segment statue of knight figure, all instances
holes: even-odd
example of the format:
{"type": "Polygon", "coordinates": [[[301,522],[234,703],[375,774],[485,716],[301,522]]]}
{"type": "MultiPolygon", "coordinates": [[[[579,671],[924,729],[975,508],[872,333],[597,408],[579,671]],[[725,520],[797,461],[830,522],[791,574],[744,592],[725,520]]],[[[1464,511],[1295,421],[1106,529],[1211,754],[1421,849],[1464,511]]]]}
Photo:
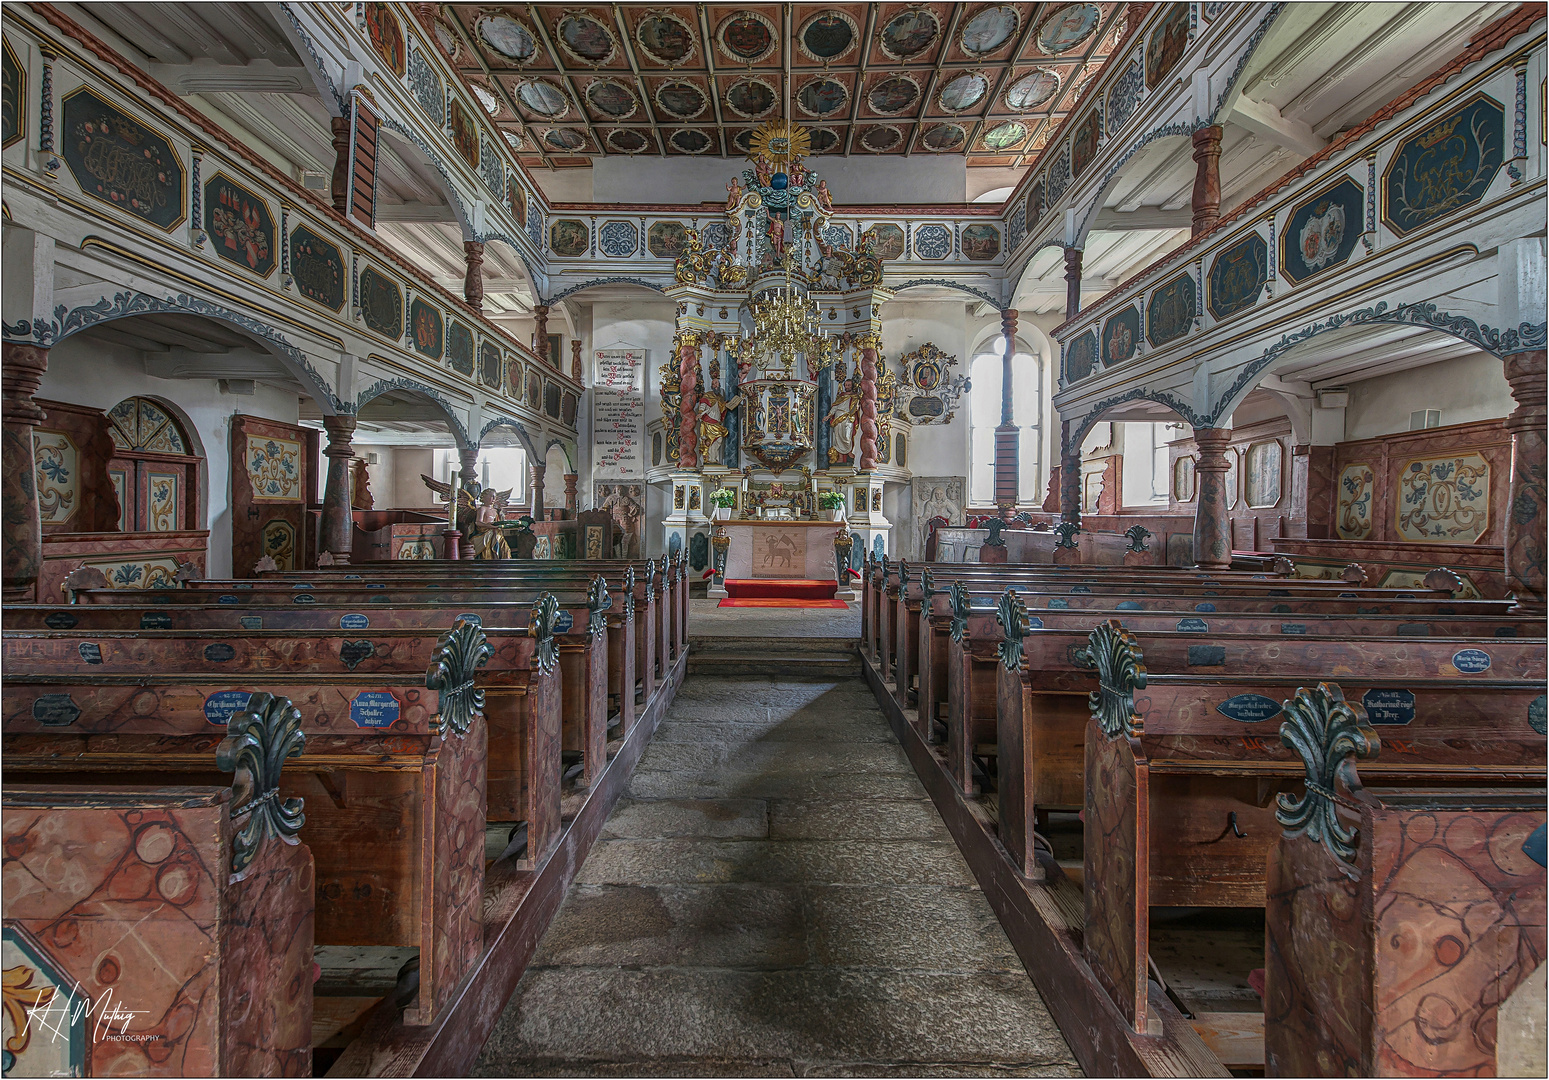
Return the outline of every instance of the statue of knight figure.
{"type": "Polygon", "coordinates": [[[728,400],[719,393],[720,379],[720,367],[718,358],[711,358],[709,365],[709,378],[705,388],[699,395],[696,407],[698,418],[698,437],[705,465],[719,464],[724,460],[723,443],[729,431],[726,421],[727,414],[741,406],[744,399],[740,393],[728,400]]]}

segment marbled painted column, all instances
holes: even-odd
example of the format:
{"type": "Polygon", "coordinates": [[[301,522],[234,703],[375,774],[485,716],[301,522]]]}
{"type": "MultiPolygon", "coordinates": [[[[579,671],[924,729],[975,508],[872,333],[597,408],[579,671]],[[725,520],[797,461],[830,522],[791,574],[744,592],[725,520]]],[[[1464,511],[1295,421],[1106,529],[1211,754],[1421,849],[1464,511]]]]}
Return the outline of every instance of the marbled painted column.
{"type": "Polygon", "coordinates": [[[481,313],[484,294],[484,286],[482,270],[485,245],[478,241],[464,241],[466,271],[464,287],[465,300],[471,309],[481,313]]]}
{"type": "Polygon", "coordinates": [[[1081,311],[1081,279],[1083,256],[1082,248],[1064,247],[1065,275],[1067,290],[1066,311],[1065,316],[1067,320],[1072,319],[1081,311]]]}
{"type": "Polygon", "coordinates": [[[352,515],[350,476],[353,459],[352,437],[357,425],[357,418],[349,413],[323,416],[323,424],[328,437],[328,444],[323,451],[328,461],[321,517],[320,549],[329,553],[336,564],[350,562],[352,550],[352,515]]]}
{"type": "Polygon", "coordinates": [[[1019,312],[1005,309],[1001,314],[1004,348],[1002,369],[1001,410],[1000,422],[995,432],[993,476],[993,497],[1003,519],[1009,521],[1018,501],[1019,487],[1019,430],[1014,423],[1013,401],[1015,337],[1019,312]]]}
{"type": "Polygon", "coordinates": [[[1063,421],[1061,435],[1061,455],[1059,489],[1059,506],[1060,520],[1079,524],[1081,516],[1081,468],[1080,445],[1071,445],[1071,430],[1069,421],[1063,421]]]}
{"type": "Polygon", "coordinates": [[[458,452],[460,463],[460,478],[463,489],[472,491],[479,482],[479,477],[477,466],[479,451],[477,447],[469,448],[459,447],[458,452]]]}
{"type": "Polygon", "coordinates": [[[348,203],[348,186],[351,170],[351,122],[348,116],[332,118],[330,122],[335,156],[335,162],[331,179],[331,199],[334,209],[341,214],[345,214],[348,203]]]}
{"type": "Polygon", "coordinates": [[[7,342],[3,346],[3,371],[0,376],[0,465],[4,474],[0,484],[0,527],[3,531],[3,547],[0,551],[0,589],[6,602],[32,601],[41,565],[41,529],[36,483],[33,425],[44,416],[32,399],[47,368],[48,349],[31,344],[7,342]]]}
{"type": "Polygon", "coordinates": [[[857,449],[857,469],[862,472],[868,472],[876,468],[878,456],[878,404],[877,393],[878,361],[881,342],[879,332],[873,331],[862,336],[858,343],[859,349],[859,366],[861,375],[859,424],[859,443],[857,449]]]}
{"type": "Polygon", "coordinates": [[[540,304],[532,308],[535,321],[534,338],[534,350],[542,361],[548,362],[548,340],[547,321],[550,309],[548,305],[540,304]]]}
{"type": "Polygon", "coordinates": [[[1196,463],[1197,506],[1193,542],[1195,562],[1200,568],[1210,570],[1229,569],[1231,561],[1230,524],[1226,499],[1227,448],[1231,437],[1230,429],[1200,428],[1193,433],[1200,454],[1196,463]]]}
{"type": "Polygon", "coordinates": [[[545,520],[544,497],[544,480],[546,469],[546,464],[530,465],[530,485],[531,489],[530,514],[535,521],[541,521],[545,520]]]}
{"type": "Polygon", "coordinates": [[[1203,127],[1193,133],[1193,158],[1196,163],[1196,174],[1192,197],[1192,217],[1191,236],[1198,236],[1214,227],[1220,216],[1220,202],[1221,194],[1219,164],[1221,150],[1222,128],[1217,125],[1203,127]]]}
{"type": "Polygon", "coordinates": [[[582,340],[578,337],[571,340],[572,357],[571,374],[572,379],[579,384],[583,384],[583,366],[581,356],[582,340]]]}
{"type": "Polygon", "coordinates": [[[699,359],[698,335],[690,330],[679,334],[677,349],[680,389],[679,418],[679,451],[678,468],[685,470],[697,469],[699,465],[697,451],[697,394],[699,359]]]}
{"type": "Polygon", "coordinates": [[[564,489],[564,503],[566,511],[573,516],[577,510],[578,474],[574,473],[567,473],[563,475],[564,489]]]}
{"type": "Polygon", "coordinates": [[[1515,598],[1514,612],[1543,616],[1546,608],[1546,510],[1549,506],[1549,494],[1546,490],[1546,427],[1548,421],[1546,377],[1546,350],[1515,353],[1505,358],[1505,374],[1518,408],[1506,419],[1506,427],[1512,434],[1512,458],[1509,511],[1505,519],[1505,568],[1507,592],[1515,598]]]}

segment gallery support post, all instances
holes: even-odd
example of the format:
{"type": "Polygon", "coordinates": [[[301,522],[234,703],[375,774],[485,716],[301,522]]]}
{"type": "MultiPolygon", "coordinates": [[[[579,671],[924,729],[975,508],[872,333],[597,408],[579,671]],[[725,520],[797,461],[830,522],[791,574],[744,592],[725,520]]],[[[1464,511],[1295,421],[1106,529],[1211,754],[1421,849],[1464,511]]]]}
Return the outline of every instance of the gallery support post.
{"type": "Polygon", "coordinates": [[[546,304],[538,304],[532,309],[535,322],[533,348],[541,361],[548,362],[549,358],[549,336],[547,328],[547,324],[550,307],[546,304]]]}
{"type": "Polygon", "coordinates": [[[329,552],[335,564],[349,563],[352,551],[352,528],[351,469],[354,457],[352,441],[358,420],[352,413],[323,416],[323,425],[329,439],[324,454],[328,461],[321,517],[320,550],[329,552]]]}
{"type": "Polygon", "coordinates": [[[1192,135],[1193,158],[1196,163],[1196,174],[1192,196],[1191,237],[1197,237],[1213,228],[1219,219],[1221,194],[1219,163],[1221,152],[1222,129],[1218,124],[1197,129],[1192,135]]]}
{"type": "Polygon", "coordinates": [[[40,513],[37,494],[33,427],[44,415],[32,399],[47,368],[48,349],[34,344],[7,342],[3,344],[3,396],[0,400],[3,452],[0,457],[4,475],[0,483],[0,527],[3,531],[3,552],[0,556],[0,578],[6,603],[33,600],[42,560],[40,513]]]}
{"type": "Polygon", "coordinates": [[[1549,506],[1549,492],[1546,488],[1546,424],[1549,420],[1546,356],[1545,349],[1511,354],[1504,358],[1505,375],[1518,407],[1505,419],[1512,441],[1509,505],[1505,520],[1504,550],[1507,592],[1515,599],[1514,611],[1542,617],[1546,611],[1546,515],[1549,506]]]}
{"type": "Polygon", "coordinates": [[[1000,423],[995,432],[993,480],[993,498],[1003,520],[1009,521],[1018,501],[1020,468],[1019,455],[1019,430],[1014,422],[1013,397],[1014,374],[1013,363],[1018,316],[1017,310],[1008,309],[1001,312],[1001,318],[1004,349],[1002,360],[1001,410],[1000,423]]]}
{"type": "Polygon", "coordinates": [[[1197,428],[1194,434],[1199,453],[1195,466],[1197,490],[1197,504],[1193,543],[1195,564],[1204,570],[1227,570],[1231,563],[1230,526],[1227,510],[1226,475],[1230,467],[1227,454],[1232,431],[1220,428],[1197,428]]]}
{"type": "Polygon", "coordinates": [[[1072,444],[1070,420],[1062,421],[1061,440],[1061,456],[1059,478],[1059,512],[1061,521],[1079,524],[1081,515],[1081,464],[1080,443],[1072,444]]]}
{"type": "Polygon", "coordinates": [[[1067,321],[1076,317],[1081,310],[1081,278],[1083,258],[1083,250],[1075,247],[1064,247],[1065,279],[1067,288],[1065,317],[1067,321]]]}
{"type": "Polygon", "coordinates": [[[482,269],[485,255],[485,246],[483,242],[475,241],[464,241],[465,267],[464,298],[470,309],[476,313],[482,313],[484,290],[483,273],[482,269]]]}

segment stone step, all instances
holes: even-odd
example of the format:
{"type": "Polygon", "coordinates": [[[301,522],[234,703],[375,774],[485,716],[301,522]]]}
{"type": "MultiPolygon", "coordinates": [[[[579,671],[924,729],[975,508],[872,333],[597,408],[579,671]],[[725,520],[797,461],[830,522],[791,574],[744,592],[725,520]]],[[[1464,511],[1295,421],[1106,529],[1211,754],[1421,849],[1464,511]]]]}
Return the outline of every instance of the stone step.
{"type": "Polygon", "coordinates": [[[703,636],[689,638],[688,674],[751,675],[827,678],[858,677],[861,673],[857,638],[768,638],[733,636],[703,636]]]}

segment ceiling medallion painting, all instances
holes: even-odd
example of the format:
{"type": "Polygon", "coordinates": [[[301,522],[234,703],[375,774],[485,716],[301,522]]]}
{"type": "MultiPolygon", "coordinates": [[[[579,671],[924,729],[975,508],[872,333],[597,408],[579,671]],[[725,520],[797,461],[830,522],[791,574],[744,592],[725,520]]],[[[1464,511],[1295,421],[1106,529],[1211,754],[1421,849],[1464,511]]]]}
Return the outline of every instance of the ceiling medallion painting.
{"type": "Polygon", "coordinates": [[[1049,102],[1057,94],[1060,84],[1059,76],[1052,70],[1039,68],[1031,71],[1015,80],[1006,91],[1004,97],[1005,106],[1012,111],[1021,112],[1031,111],[1049,102]]]}
{"type": "MultiPolygon", "coordinates": [[[[448,58],[455,61],[459,58],[462,47],[456,31],[444,20],[437,20],[433,29],[433,34],[438,45],[448,58]]],[[[530,49],[526,59],[530,59],[532,54],[530,49]]],[[[495,47],[491,42],[491,48],[495,47]]]]}
{"type": "Polygon", "coordinates": [[[605,24],[585,11],[567,11],[555,22],[555,37],[562,49],[575,60],[593,66],[602,66],[612,61],[617,51],[618,43],[614,32],[605,24]]]}
{"type": "Polygon", "coordinates": [[[828,152],[837,148],[840,144],[840,138],[835,130],[827,127],[810,128],[810,152],[815,154],[828,152]]]}
{"type": "Polygon", "coordinates": [[[748,130],[743,130],[736,133],[731,140],[731,148],[740,153],[746,155],[751,153],[751,140],[752,132],[748,130]]]}
{"type": "Polygon", "coordinates": [[[711,149],[715,143],[712,137],[705,132],[697,129],[689,129],[685,128],[674,131],[668,140],[673,147],[684,153],[692,155],[702,154],[711,149]]]}
{"type": "Polygon", "coordinates": [[[769,113],[777,104],[777,92],[771,84],[760,78],[749,76],[733,84],[726,92],[726,104],[737,115],[747,119],[760,119],[769,113]]]}
{"type": "Polygon", "coordinates": [[[663,83],[658,87],[654,96],[656,103],[661,110],[675,119],[688,120],[698,116],[705,111],[709,104],[708,97],[702,88],[695,83],[679,80],[672,80],[663,83]]]}
{"type": "Polygon", "coordinates": [[[638,131],[631,129],[615,129],[606,135],[606,144],[612,150],[631,155],[641,153],[649,147],[649,140],[638,131]]]}
{"type": "Polygon", "coordinates": [[[1037,34],[1037,43],[1040,50],[1047,55],[1057,55],[1070,51],[1084,42],[1097,28],[1101,13],[1095,4],[1080,3],[1070,5],[1058,11],[1043,23],[1037,34]]]}
{"type": "Polygon", "coordinates": [[[797,93],[796,102],[799,108],[808,115],[821,118],[842,110],[849,100],[849,91],[843,83],[825,76],[819,76],[806,83],[797,93]]]}
{"type": "Polygon", "coordinates": [[[579,151],[587,145],[584,135],[572,128],[558,128],[547,131],[543,137],[544,143],[553,149],[571,153],[579,151]]]}
{"type": "Polygon", "coordinates": [[[916,103],[920,95],[919,85],[913,78],[904,74],[896,74],[887,77],[872,87],[866,98],[868,106],[875,112],[884,115],[895,115],[906,111],[916,103]]]}
{"type": "Polygon", "coordinates": [[[569,109],[568,99],[563,89],[549,79],[534,78],[522,81],[516,88],[516,97],[523,106],[535,113],[548,119],[556,119],[564,115],[569,109]]]}
{"type": "Polygon", "coordinates": [[[993,127],[983,135],[982,142],[989,149],[998,151],[1008,149],[1022,142],[1027,137],[1028,129],[1026,125],[1017,121],[1005,121],[993,127]]]}
{"type": "Polygon", "coordinates": [[[927,150],[939,153],[953,152],[962,149],[967,140],[967,134],[963,125],[952,123],[944,123],[931,128],[923,135],[921,142],[927,150]]]}
{"type": "Polygon", "coordinates": [[[585,96],[588,104],[598,112],[613,120],[626,120],[638,110],[638,100],[632,88],[617,80],[608,78],[592,82],[585,90],[585,96]]]}
{"type": "Polygon", "coordinates": [[[762,14],[751,11],[741,11],[730,16],[722,22],[716,33],[717,44],[724,54],[735,63],[754,64],[764,60],[774,52],[777,46],[778,38],[774,23],[762,14]]]}
{"type": "Polygon", "coordinates": [[[698,45],[691,25],[674,12],[666,10],[653,10],[646,15],[635,28],[635,40],[642,50],[652,61],[664,66],[672,67],[687,63],[694,55],[698,45]]]}
{"type": "Polygon", "coordinates": [[[501,104],[495,93],[485,85],[470,80],[469,85],[474,95],[484,109],[486,113],[492,116],[498,115],[501,110],[501,104]]]}
{"type": "Polygon", "coordinates": [[[882,50],[890,59],[904,61],[912,59],[929,49],[936,41],[940,33],[940,21],[930,9],[916,8],[904,11],[893,17],[879,33],[878,42],[882,50]]]}
{"type": "MultiPolygon", "coordinates": [[[[502,57],[519,64],[530,62],[536,55],[537,45],[533,34],[524,25],[504,14],[488,14],[479,18],[475,26],[479,38],[490,48],[502,57]]],[[[437,23],[437,35],[439,40],[442,23],[437,23]]],[[[455,58],[455,51],[447,50],[455,58]]]]}
{"type": "Polygon", "coordinates": [[[985,9],[968,20],[959,33],[959,46],[965,54],[977,58],[986,56],[996,52],[1009,42],[1016,33],[1020,23],[1020,15],[1014,7],[1004,5],[985,9]]]}
{"type": "Polygon", "coordinates": [[[903,135],[899,128],[893,125],[879,125],[868,128],[861,136],[860,143],[866,149],[875,153],[883,153],[897,148],[903,142],[903,135]]]}
{"type": "Polygon", "coordinates": [[[528,141],[518,132],[507,131],[502,133],[506,141],[513,151],[526,152],[529,147],[528,141]]]}
{"type": "Polygon", "coordinates": [[[976,71],[960,73],[944,85],[938,94],[937,103],[940,108],[950,113],[959,113],[969,111],[980,104],[988,92],[989,84],[986,75],[976,71]]]}
{"type": "Polygon", "coordinates": [[[860,33],[855,21],[845,12],[837,10],[826,10],[812,17],[803,25],[797,36],[797,44],[803,54],[815,62],[825,63],[837,60],[849,53],[859,39],[860,33]]]}

